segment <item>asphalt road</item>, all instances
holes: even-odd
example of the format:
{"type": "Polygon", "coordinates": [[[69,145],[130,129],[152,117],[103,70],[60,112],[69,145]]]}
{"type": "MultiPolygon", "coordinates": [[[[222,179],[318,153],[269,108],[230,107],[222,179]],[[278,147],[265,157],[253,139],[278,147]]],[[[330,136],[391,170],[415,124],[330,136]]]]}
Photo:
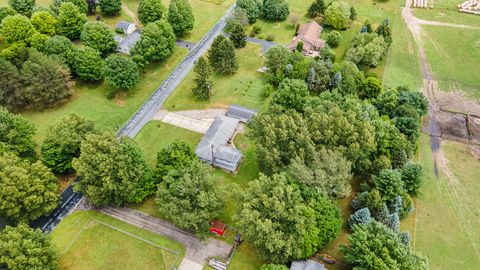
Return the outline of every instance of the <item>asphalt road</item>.
{"type": "Polygon", "coordinates": [[[162,83],[143,105],[140,108],[118,132],[116,137],[127,136],[133,138],[138,134],[145,124],[149,122],[161,108],[165,101],[187,75],[193,67],[197,59],[205,53],[211,45],[215,37],[222,33],[226,23],[226,19],[232,12],[236,5],[234,3],[217,23],[196,45],[182,61],[162,83]]]}

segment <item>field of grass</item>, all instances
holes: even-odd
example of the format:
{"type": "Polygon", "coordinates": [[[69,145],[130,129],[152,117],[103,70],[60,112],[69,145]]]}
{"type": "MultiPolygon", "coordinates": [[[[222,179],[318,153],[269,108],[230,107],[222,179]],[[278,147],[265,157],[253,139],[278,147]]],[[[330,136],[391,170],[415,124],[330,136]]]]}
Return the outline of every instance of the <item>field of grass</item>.
{"type": "Polygon", "coordinates": [[[111,269],[149,269],[170,270],[174,265],[178,266],[184,254],[184,247],[180,244],[161,236],[132,226],[94,211],[84,211],[74,213],[64,219],[52,233],[53,241],[60,255],[60,269],[64,270],[111,269]]]}
{"type": "Polygon", "coordinates": [[[214,74],[210,77],[213,82],[213,94],[210,100],[202,101],[196,99],[192,93],[192,89],[194,85],[193,81],[196,75],[193,70],[190,72],[164,104],[164,108],[171,111],[179,110],[202,109],[213,107],[226,107],[233,103],[242,105],[251,108],[259,109],[263,105],[265,100],[261,95],[266,84],[261,73],[256,70],[263,66],[263,58],[260,46],[248,43],[246,47],[236,51],[239,67],[235,74],[228,76],[214,74]]]}
{"type": "Polygon", "coordinates": [[[480,31],[473,32],[472,30],[445,27],[431,26],[423,26],[425,33],[425,49],[427,54],[427,58],[432,68],[433,74],[438,81],[440,89],[446,91],[457,90],[461,90],[480,99],[480,93],[479,89],[480,81],[480,76],[478,76],[478,71],[480,60],[480,31]]]}
{"type": "Polygon", "coordinates": [[[442,145],[448,167],[452,173],[452,177],[448,177],[441,169],[438,178],[433,174],[434,166],[428,136],[421,135],[418,161],[423,165],[424,171],[423,178],[424,182],[421,191],[421,195],[415,200],[416,206],[415,217],[409,218],[410,223],[402,227],[411,231],[413,235],[413,244],[415,249],[428,257],[431,270],[451,269],[461,269],[470,270],[477,269],[480,262],[480,204],[478,200],[480,193],[480,184],[477,179],[480,172],[478,159],[473,156],[468,146],[453,142],[443,141],[442,145]]]}
{"type": "MultiPolygon", "coordinates": [[[[188,33],[180,39],[192,42],[196,42],[200,40],[215,24],[224,14],[228,9],[235,1],[235,0],[189,0],[190,5],[192,6],[193,12],[195,19],[194,29],[188,33]]],[[[136,14],[138,10],[139,0],[124,0],[123,3],[128,6],[129,9],[136,14]]],[[[171,0],[161,0],[168,13],[168,6],[171,0]]]]}
{"type": "Polygon", "coordinates": [[[434,7],[429,9],[414,9],[413,12],[416,17],[426,20],[445,22],[450,23],[471,25],[480,27],[480,16],[471,14],[462,13],[458,12],[458,7],[456,6],[466,1],[462,0],[443,0],[439,1],[434,1],[434,7]]]}
{"type": "Polygon", "coordinates": [[[189,143],[192,147],[196,147],[202,136],[202,134],[168,124],[158,121],[151,121],[145,126],[135,138],[135,140],[146,155],[147,160],[152,167],[156,167],[156,157],[158,152],[176,140],[183,141],[189,143]]]}
{"type": "Polygon", "coordinates": [[[114,131],[118,130],[144,102],[148,97],[161,83],[186,55],[188,51],[180,47],[176,47],[174,53],[166,62],[152,65],[148,67],[142,75],[142,79],[138,85],[128,93],[121,94],[113,100],[109,100],[105,97],[108,90],[106,83],[97,84],[78,82],[74,89],[74,93],[70,100],[63,105],[55,108],[39,112],[26,112],[22,114],[32,121],[37,128],[36,141],[41,142],[44,137],[48,127],[69,113],[74,112],[87,119],[93,120],[97,128],[101,130],[114,131]]]}

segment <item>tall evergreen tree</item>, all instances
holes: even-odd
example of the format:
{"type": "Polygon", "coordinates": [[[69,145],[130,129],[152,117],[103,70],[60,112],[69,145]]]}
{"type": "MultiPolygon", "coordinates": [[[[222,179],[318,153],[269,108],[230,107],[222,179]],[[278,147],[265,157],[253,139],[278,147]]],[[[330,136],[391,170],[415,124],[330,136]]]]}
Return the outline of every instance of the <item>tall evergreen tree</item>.
{"type": "Polygon", "coordinates": [[[112,16],[119,13],[121,10],[122,9],[121,4],[121,0],[100,0],[99,3],[100,9],[102,13],[108,16],[112,16]]]}
{"type": "Polygon", "coordinates": [[[193,93],[198,99],[203,100],[210,98],[212,90],[212,82],[209,78],[211,73],[211,69],[207,61],[201,56],[197,61],[196,66],[195,64],[194,70],[196,74],[196,78],[194,80],[196,86],[192,89],[193,93]]]}
{"type": "Polygon", "coordinates": [[[74,40],[79,38],[84,25],[87,21],[87,18],[85,14],[80,12],[79,8],[72,3],[67,2],[61,4],[59,11],[59,18],[58,16],[59,24],[59,31],[64,35],[70,39],[74,40]]]}
{"type": "Polygon", "coordinates": [[[192,30],[194,25],[195,20],[191,6],[187,0],[172,0],[170,3],[168,13],[168,22],[172,27],[177,37],[183,36],[185,32],[192,30]]]}
{"type": "Polygon", "coordinates": [[[222,74],[232,74],[239,68],[235,53],[235,48],[233,43],[222,35],[220,35],[215,38],[213,43],[211,47],[208,52],[208,59],[210,63],[214,70],[222,74]]]}
{"type": "Polygon", "coordinates": [[[9,5],[18,13],[27,17],[30,17],[32,13],[35,6],[35,0],[9,0],[9,5]]]}
{"type": "Polygon", "coordinates": [[[232,28],[230,35],[230,39],[233,43],[236,49],[237,48],[242,48],[246,46],[247,40],[247,36],[246,34],[243,26],[239,24],[235,24],[232,28]]]}
{"type": "Polygon", "coordinates": [[[312,17],[313,18],[324,14],[326,7],[324,0],[315,0],[311,5],[308,10],[308,16],[312,17]]]}
{"type": "Polygon", "coordinates": [[[140,0],[139,6],[138,9],[138,17],[141,22],[145,25],[149,23],[157,21],[162,19],[165,12],[165,8],[162,3],[161,0],[140,0]]]}
{"type": "Polygon", "coordinates": [[[16,66],[7,61],[0,58],[0,105],[4,106],[10,110],[16,110],[24,104],[23,99],[23,91],[22,78],[16,66]]]}

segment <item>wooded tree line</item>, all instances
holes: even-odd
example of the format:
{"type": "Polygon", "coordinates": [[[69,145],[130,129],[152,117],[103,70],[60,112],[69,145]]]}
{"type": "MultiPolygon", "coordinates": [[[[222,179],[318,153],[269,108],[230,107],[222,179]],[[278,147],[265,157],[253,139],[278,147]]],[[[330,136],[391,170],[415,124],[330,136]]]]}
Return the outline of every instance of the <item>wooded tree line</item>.
{"type": "MultiPolygon", "coordinates": [[[[87,81],[99,81],[106,80],[110,88],[107,97],[113,98],[118,90],[126,90],[134,88],[140,80],[140,71],[150,63],[164,61],[173,53],[176,38],[193,29],[194,18],[192,10],[187,0],[174,0],[170,2],[168,15],[160,0],[140,0],[139,16],[145,27],[141,32],[141,38],[131,52],[131,57],[114,54],[118,44],[114,37],[114,32],[102,21],[91,22],[87,20],[87,14],[95,13],[96,7],[95,1],[75,0],[54,0],[49,9],[35,6],[35,1],[25,0],[11,0],[8,7],[0,7],[0,34],[9,46],[0,52],[1,65],[0,74],[5,74],[0,79],[0,104],[12,110],[19,110],[27,108],[42,109],[55,106],[67,100],[72,93],[72,77],[87,81]],[[36,67],[36,76],[30,76],[31,61],[36,61],[40,67],[36,67]],[[76,46],[72,41],[80,40],[85,47],[76,46]],[[31,53],[34,48],[38,53],[31,53]]],[[[118,14],[121,9],[121,0],[101,0],[98,4],[103,15],[108,16],[118,14]]]]}

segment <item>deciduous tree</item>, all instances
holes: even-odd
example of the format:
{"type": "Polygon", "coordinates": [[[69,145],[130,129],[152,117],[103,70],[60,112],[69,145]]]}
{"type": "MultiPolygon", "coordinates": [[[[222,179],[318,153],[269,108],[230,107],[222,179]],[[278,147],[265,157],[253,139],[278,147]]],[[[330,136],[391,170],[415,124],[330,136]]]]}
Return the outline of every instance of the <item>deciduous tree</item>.
{"type": "Polygon", "coordinates": [[[31,163],[16,156],[10,153],[0,154],[0,216],[10,223],[29,222],[49,213],[57,207],[59,198],[57,179],[49,169],[39,161],[31,163]]]}
{"type": "Polygon", "coordinates": [[[261,4],[256,0],[241,0],[237,1],[237,6],[245,10],[249,21],[251,24],[255,23],[258,17],[260,16],[261,12],[261,4]]]}
{"type": "Polygon", "coordinates": [[[121,0],[99,0],[99,4],[102,14],[109,16],[112,16],[118,14],[121,10],[122,9],[121,4],[121,0]]]}
{"type": "Polygon", "coordinates": [[[187,32],[193,30],[195,20],[192,8],[187,0],[171,0],[168,11],[168,21],[177,37],[182,37],[186,31],[187,32]]]}
{"type": "Polygon", "coordinates": [[[140,40],[135,45],[131,52],[134,60],[141,68],[150,63],[166,60],[173,52],[176,42],[176,38],[172,28],[166,21],[158,21],[147,24],[146,26],[142,31],[140,40]]]}
{"type": "Polygon", "coordinates": [[[230,34],[230,39],[233,43],[236,49],[237,48],[242,48],[246,46],[247,42],[247,36],[246,34],[243,26],[239,24],[235,24],[232,28],[230,34]]]}
{"type": "Polygon", "coordinates": [[[422,166],[418,164],[412,163],[408,163],[402,168],[401,173],[401,178],[404,184],[404,188],[408,193],[413,194],[417,194],[421,186],[422,182],[422,166]]]}
{"type": "Polygon", "coordinates": [[[58,21],[55,17],[48,12],[46,11],[38,11],[33,14],[31,18],[31,22],[37,31],[41,33],[49,36],[53,36],[55,35],[57,31],[58,21]]]}
{"type": "Polygon", "coordinates": [[[58,15],[60,6],[64,3],[69,2],[73,4],[78,7],[79,11],[86,14],[88,10],[88,4],[86,0],[53,0],[52,4],[50,5],[50,9],[56,14],[58,15]]]}
{"type": "Polygon", "coordinates": [[[224,201],[222,192],[213,180],[209,167],[198,160],[186,163],[186,166],[181,166],[172,170],[164,177],[162,182],[158,186],[158,190],[156,194],[156,204],[160,213],[182,228],[195,231],[199,237],[203,237],[207,236],[209,232],[210,222],[218,216],[220,210],[223,206],[224,201]]]}
{"type": "Polygon", "coordinates": [[[312,18],[323,15],[325,11],[326,7],[324,0],[314,0],[314,1],[311,5],[308,10],[308,16],[312,18]]]}
{"type": "Polygon", "coordinates": [[[84,80],[89,81],[99,81],[103,79],[103,71],[104,61],[101,56],[100,52],[92,48],[88,47],[85,47],[76,51],[76,55],[74,65],[74,71],[75,75],[84,80]]]}
{"type": "Polygon", "coordinates": [[[85,136],[94,131],[94,125],[92,121],[85,120],[78,115],[73,113],[72,113],[65,116],[59,121],[50,127],[44,140],[41,146],[41,151],[43,160],[46,165],[51,168],[54,173],[60,174],[69,172],[73,170],[72,163],[73,158],[80,156],[80,145],[85,136]]]}
{"type": "Polygon", "coordinates": [[[2,6],[4,7],[0,7],[0,23],[1,23],[3,19],[9,16],[12,16],[17,14],[17,13],[14,9],[9,6],[2,6]]]}
{"type": "Polygon", "coordinates": [[[329,5],[325,11],[325,23],[335,29],[347,29],[350,23],[350,18],[351,14],[350,7],[347,3],[343,2],[334,1],[329,5]]]}
{"type": "Polygon", "coordinates": [[[273,21],[283,21],[288,18],[289,12],[289,5],[283,0],[264,0],[263,3],[263,16],[266,20],[273,21]]]}
{"type": "Polygon", "coordinates": [[[121,206],[129,202],[140,202],[153,191],[152,173],[141,151],[134,141],[125,137],[117,140],[113,134],[108,133],[96,134],[91,133],[86,135],[81,145],[80,157],[73,160],[73,166],[77,173],[82,178],[75,187],[83,193],[91,203],[97,206],[106,205],[121,206]]]}
{"type": "Polygon", "coordinates": [[[105,61],[105,65],[103,71],[104,76],[109,86],[116,89],[122,89],[127,90],[133,88],[139,82],[140,78],[140,74],[137,65],[129,58],[125,56],[117,54],[108,56],[105,61]]]}
{"type": "Polygon", "coordinates": [[[10,113],[7,109],[0,107],[0,153],[6,152],[10,152],[18,156],[23,157],[35,157],[35,144],[33,140],[33,136],[36,130],[34,125],[26,119],[21,116],[10,113]]]}
{"type": "Polygon", "coordinates": [[[5,60],[0,59],[0,105],[4,106],[10,110],[16,110],[24,105],[23,92],[23,87],[22,78],[16,66],[5,60]]]}
{"type": "Polygon", "coordinates": [[[327,199],[319,196],[310,197],[304,197],[299,188],[290,184],[290,180],[286,174],[275,174],[270,177],[262,175],[256,180],[249,182],[247,189],[242,193],[239,208],[234,217],[238,228],[244,238],[258,248],[259,255],[266,260],[277,263],[282,263],[297,259],[308,258],[327,243],[336,237],[340,229],[341,221],[338,209],[327,199]]]}
{"type": "Polygon", "coordinates": [[[27,17],[18,14],[18,15],[9,16],[2,20],[0,27],[0,33],[3,37],[5,41],[9,43],[26,42],[29,37],[35,32],[35,29],[27,17]]]}
{"type": "Polygon", "coordinates": [[[184,142],[180,141],[175,141],[166,147],[160,150],[157,155],[156,176],[156,181],[161,182],[168,173],[173,170],[177,170],[182,167],[186,166],[190,163],[196,160],[197,158],[191,146],[184,142]]]}
{"type": "Polygon", "coordinates": [[[85,13],[80,12],[79,8],[72,3],[68,2],[64,2],[66,3],[62,3],[59,9],[59,14],[58,18],[59,22],[59,32],[61,33],[70,39],[74,40],[79,38],[84,25],[87,21],[87,17],[86,17],[85,13]]]}
{"type": "Polygon", "coordinates": [[[83,27],[80,38],[83,44],[97,50],[104,55],[108,53],[113,52],[117,47],[117,43],[115,40],[113,31],[103,22],[87,22],[83,27]]]}
{"type": "Polygon", "coordinates": [[[346,54],[346,59],[353,62],[358,65],[365,66],[376,67],[380,61],[385,55],[388,47],[384,39],[376,34],[372,33],[360,33],[352,40],[351,45],[349,49],[346,54]]]}
{"type": "Polygon", "coordinates": [[[30,229],[27,225],[23,224],[16,227],[7,226],[0,235],[0,267],[11,270],[39,269],[46,270],[56,270],[58,267],[58,259],[54,245],[52,243],[51,238],[48,234],[44,234],[40,229],[30,229]]]}
{"type": "Polygon", "coordinates": [[[333,48],[336,48],[339,44],[342,38],[342,36],[339,31],[333,30],[328,35],[326,41],[329,46],[333,48]]]}
{"type": "Polygon", "coordinates": [[[139,6],[138,9],[138,17],[141,22],[145,25],[162,19],[165,12],[165,8],[162,3],[161,0],[140,0],[139,6]]]}
{"type": "Polygon", "coordinates": [[[309,96],[309,92],[307,86],[304,81],[295,79],[284,79],[275,93],[273,98],[272,103],[279,105],[287,109],[293,109],[297,111],[301,112],[305,109],[306,102],[309,96]]]}

